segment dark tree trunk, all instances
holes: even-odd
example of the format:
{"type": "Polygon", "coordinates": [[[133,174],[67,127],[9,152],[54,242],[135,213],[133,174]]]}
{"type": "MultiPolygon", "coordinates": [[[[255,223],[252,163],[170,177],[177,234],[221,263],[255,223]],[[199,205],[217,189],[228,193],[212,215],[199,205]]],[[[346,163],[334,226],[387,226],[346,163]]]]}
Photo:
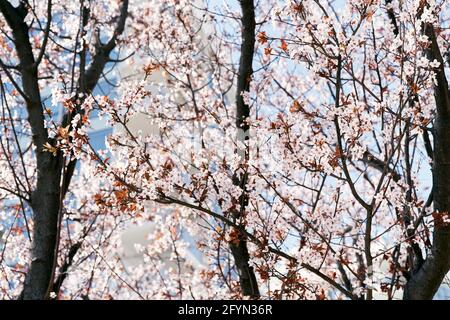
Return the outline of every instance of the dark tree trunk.
{"type": "Polygon", "coordinates": [[[404,299],[409,300],[417,300],[432,299],[450,268],[450,225],[443,224],[439,214],[448,216],[450,209],[450,93],[444,69],[444,62],[438,46],[435,32],[432,25],[426,24],[424,27],[424,32],[432,43],[427,51],[429,60],[436,60],[441,63],[436,73],[437,86],[435,88],[436,116],[433,129],[434,139],[433,162],[433,194],[434,208],[437,213],[434,224],[433,239],[433,244],[430,253],[418,271],[412,274],[405,288],[404,295],[404,299]]]}
{"type": "MultiPolygon", "coordinates": [[[[0,10],[12,31],[16,49],[20,62],[20,69],[23,92],[28,114],[28,120],[32,129],[33,143],[36,148],[37,182],[36,187],[32,194],[30,204],[33,211],[33,217],[34,227],[32,240],[31,261],[25,280],[20,299],[44,299],[48,298],[49,289],[53,287],[53,276],[55,268],[55,255],[58,248],[58,227],[61,201],[68,189],[70,181],[76,162],[72,160],[68,165],[65,178],[63,178],[63,157],[59,151],[56,156],[43,150],[44,144],[50,143],[47,130],[44,126],[44,114],[38,82],[38,66],[44,51],[35,59],[29,37],[29,28],[24,20],[28,12],[24,1],[15,9],[7,0],[0,0],[0,10]],[[61,191],[62,180],[65,183],[61,191]]],[[[128,0],[123,0],[120,13],[114,34],[105,45],[98,44],[96,52],[86,73],[82,70],[79,83],[78,93],[90,93],[96,86],[112,51],[115,47],[117,38],[123,32],[128,11],[128,0]]],[[[68,124],[74,114],[66,114],[63,120],[64,124],[68,124]]],[[[47,42],[50,26],[49,22],[44,39],[44,44],[47,42]]],[[[48,4],[48,19],[51,20],[51,0],[48,4]]],[[[87,18],[89,13],[83,11],[87,18]]],[[[40,49],[45,51],[45,45],[40,49]]]]}
{"type": "Polygon", "coordinates": [[[33,211],[34,228],[33,233],[32,260],[26,277],[22,294],[22,299],[45,299],[52,277],[53,269],[53,263],[56,251],[58,218],[60,210],[60,185],[62,161],[60,154],[56,157],[49,153],[39,152],[42,154],[38,156],[38,181],[37,186],[32,195],[31,204],[33,211]]]}
{"type": "Polygon", "coordinates": [[[43,146],[48,140],[48,133],[44,126],[44,116],[37,76],[38,72],[36,61],[33,55],[28,33],[28,25],[23,21],[28,12],[23,3],[17,8],[12,7],[6,0],[0,0],[0,9],[7,22],[12,29],[15,45],[19,59],[23,92],[25,96],[29,122],[31,126],[33,138],[33,143],[36,147],[37,181],[36,188],[33,192],[31,202],[33,213],[34,226],[32,252],[30,267],[25,279],[24,289],[22,293],[22,299],[41,299],[45,296],[51,276],[55,251],[56,235],[60,199],[61,156],[54,157],[51,153],[43,151],[43,146]]]}

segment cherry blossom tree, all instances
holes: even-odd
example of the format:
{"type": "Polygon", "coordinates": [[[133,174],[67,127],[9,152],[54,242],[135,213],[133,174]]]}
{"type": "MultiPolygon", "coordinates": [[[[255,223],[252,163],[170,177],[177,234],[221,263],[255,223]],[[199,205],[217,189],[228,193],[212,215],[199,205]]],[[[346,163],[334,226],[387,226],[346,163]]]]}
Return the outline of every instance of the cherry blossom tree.
{"type": "Polygon", "coordinates": [[[433,299],[450,269],[450,173],[448,168],[450,91],[447,79],[450,65],[450,4],[445,0],[385,0],[332,1],[320,0],[241,0],[233,2],[181,0],[159,1],[45,1],[38,3],[0,1],[1,94],[2,98],[0,173],[2,240],[0,291],[3,298],[108,299],[224,299],[433,299]],[[120,237],[128,227],[150,222],[153,226],[146,245],[135,245],[143,261],[137,265],[126,265],[120,237]],[[113,128],[104,149],[94,148],[89,135],[92,114],[97,114],[113,128]],[[124,69],[132,71],[129,76],[121,76],[124,69]]]}

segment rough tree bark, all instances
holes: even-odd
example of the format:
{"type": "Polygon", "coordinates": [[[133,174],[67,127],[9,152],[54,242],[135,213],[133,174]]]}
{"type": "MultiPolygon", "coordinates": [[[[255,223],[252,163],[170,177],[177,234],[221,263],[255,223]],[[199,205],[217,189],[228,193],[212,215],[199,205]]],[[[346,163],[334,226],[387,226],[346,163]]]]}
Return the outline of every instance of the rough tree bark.
{"type": "MultiPolygon", "coordinates": [[[[250,83],[253,71],[252,67],[255,42],[255,9],[253,0],[240,0],[242,15],[241,21],[242,25],[242,38],[236,96],[236,116],[237,138],[241,143],[248,143],[249,135],[249,125],[247,121],[250,114],[250,107],[244,100],[242,93],[249,91],[250,83]]],[[[240,285],[244,296],[258,297],[260,295],[256,278],[253,268],[249,264],[250,257],[248,251],[246,237],[240,232],[237,241],[231,242],[230,247],[235,263],[239,275],[240,285]]],[[[234,184],[239,186],[243,191],[239,199],[239,204],[233,218],[238,224],[242,225],[242,220],[245,216],[245,211],[248,204],[248,197],[246,188],[247,184],[247,166],[249,158],[249,149],[248,144],[242,150],[238,150],[242,158],[242,172],[236,173],[233,180],[234,184]]]]}
{"type": "MultiPolygon", "coordinates": [[[[26,2],[21,1],[19,7],[13,7],[7,0],[0,0],[0,10],[12,31],[15,46],[19,60],[22,88],[28,114],[28,120],[31,126],[33,143],[36,148],[37,182],[30,201],[30,205],[33,211],[34,227],[32,241],[32,259],[25,280],[21,299],[42,299],[47,298],[48,289],[53,287],[50,283],[53,278],[55,255],[57,249],[58,217],[60,212],[61,190],[63,190],[63,197],[67,191],[69,182],[75,166],[75,162],[70,163],[65,185],[61,188],[61,184],[63,172],[63,157],[60,152],[54,157],[52,153],[43,151],[44,144],[50,141],[44,122],[43,106],[38,81],[38,68],[44,52],[49,32],[49,22],[45,32],[43,45],[37,58],[34,57],[29,37],[29,26],[24,21],[29,9],[26,2]]],[[[128,0],[123,0],[122,7],[114,35],[105,45],[99,45],[90,65],[84,76],[85,83],[78,88],[78,93],[88,93],[92,91],[100,78],[104,68],[109,59],[109,55],[115,47],[117,36],[123,32],[128,9],[128,0]]],[[[51,21],[51,1],[48,0],[48,20],[51,21]]],[[[73,115],[65,115],[64,120],[70,119],[73,115]]]]}

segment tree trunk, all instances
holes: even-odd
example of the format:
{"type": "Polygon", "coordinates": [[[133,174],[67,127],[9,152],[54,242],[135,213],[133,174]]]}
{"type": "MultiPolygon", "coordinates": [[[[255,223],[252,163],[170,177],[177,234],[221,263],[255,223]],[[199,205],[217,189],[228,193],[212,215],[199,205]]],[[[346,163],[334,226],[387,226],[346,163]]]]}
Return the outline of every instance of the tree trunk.
{"type": "Polygon", "coordinates": [[[427,35],[431,43],[427,53],[430,60],[436,59],[440,64],[436,72],[436,76],[437,84],[435,88],[436,116],[433,129],[434,139],[433,164],[433,196],[435,215],[433,237],[433,243],[431,251],[427,258],[418,271],[412,274],[404,290],[404,300],[417,300],[432,299],[450,268],[450,225],[442,223],[441,215],[445,215],[448,217],[450,209],[450,94],[447,80],[445,75],[444,62],[438,46],[435,32],[432,25],[424,24],[424,34],[427,35]]]}
{"type": "Polygon", "coordinates": [[[40,92],[38,84],[38,73],[37,66],[29,39],[28,26],[24,21],[27,14],[27,10],[23,2],[19,7],[15,8],[5,0],[0,0],[0,10],[11,28],[17,53],[20,61],[20,68],[23,92],[28,114],[28,120],[32,129],[33,143],[36,147],[37,183],[36,188],[33,192],[31,202],[34,226],[31,264],[25,279],[24,289],[20,298],[25,299],[44,299],[50,281],[54,258],[57,226],[60,199],[60,188],[61,156],[54,157],[51,153],[42,151],[44,144],[48,142],[48,133],[44,126],[44,118],[40,92]]]}
{"type": "MultiPolygon", "coordinates": [[[[51,142],[44,124],[44,114],[38,82],[38,66],[42,55],[35,59],[29,37],[29,28],[25,20],[28,10],[24,1],[16,9],[7,0],[0,0],[0,11],[11,28],[17,53],[20,63],[20,69],[24,101],[25,99],[28,115],[28,121],[31,127],[33,143],[36,148],[37,182],[36,187],[32,194],[30,204],[33,211],[33,219],[34,225],[32,241],[31,262],[25,278],[24,286],[20,298],[25,299],[47,299],[48,290],[53,287],[52,283],[55,266],[55,255],[58,249],[58,227],[61,201],[67,191],[76,161],[71,161],[66,171],[66,178],[62,179],[63,156],[60,151],[55,155],[43,150],[44,144],[51,142]],[[65,184],[61,190],[61,180],[65,180],[65,184]]],[[[98,82],[109,59],[110,54],[116,45],[117,37],[123,33],[128,10],[128,0],[123,0],[114,34],[106,44],[98,44],[96,52],[86,73],[82,69],[77,93],[91,93],[98,82]]],[[[64,116],[64,125],[68,124],[74,114],[69,113],[64,116]]],[[[83,26],[87,24],[89,12],[82,8],[84,17],[83,26]]],[[[48,20],[51,21],[51,0],[48,1],[48,20]]],[[[49,23],[46,31],[44,43],[46,43],[50,27],[49,23]]],[[[44,44],[41,50],[45,50],[44,44]]]]}
{"type": "MultiPolygon", "coordinates": [[[[255,42],[255,11],[253,0],[241,0],[240,4],[242,12],[242,36],[241,53],[239,67],[239,72],[237,81],[236,102],[236,117],[237,139],[243,143],[248,143],[249,135],[249,126],[247,119],[250,114],[249,105],[246,104],[243,98],[242,93],[249,91],[251,77],[253,72],[252,68],[255,42]]],[[[239,237],[236,242],[230,243],[230,248],[238,271],[241,289],[244,296],[257,297],[260,295],[256,278],[253,268],[249,264],[249,255],[245,236],[239,233],[239,237]]],[[[247,185],[247,168],[249,157],[248,145],[242,150],[237,150],[242,160],[241,167],[246,173],[235,174],[233,183],[242,189],[242,193],[239,199],[239,205],[233,217],[238,225],[244,216],[246,208],[248,204],[247,185]]]]}
{"type": "Polygon", "coordinates": [[[60,156],[56,157],[49,153],[41,153],[38,169],[38,179],[37,186],[32,196],[31,205],[33,212],[34,229],[33,234],[32,259],[28,272],[25,279],[24,287],[21,298],[26,299],[42,299],[46,298],[46,294],[52,277],[53,269],[53,263],[55,256],[57,237],[58,215],[60,211],[60,190],[61,168],[62,161],[60,156]]]}

